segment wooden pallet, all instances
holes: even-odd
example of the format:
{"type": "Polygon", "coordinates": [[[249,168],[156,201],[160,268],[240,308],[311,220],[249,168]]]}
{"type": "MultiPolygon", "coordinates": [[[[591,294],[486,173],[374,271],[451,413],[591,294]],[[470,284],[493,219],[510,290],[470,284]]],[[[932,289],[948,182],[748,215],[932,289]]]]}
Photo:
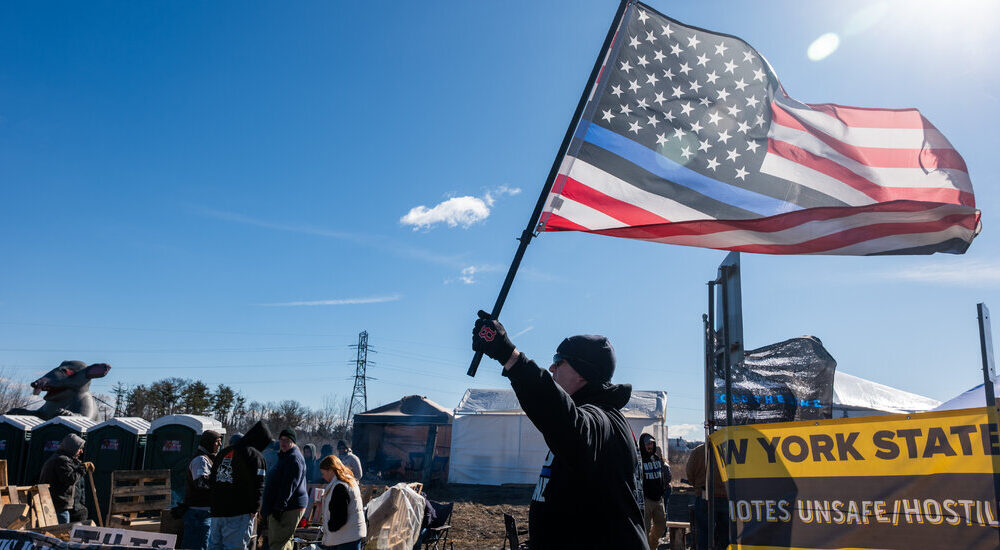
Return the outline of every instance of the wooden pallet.
{"type": "Polygon", "coordinates": [[[25,528],[37,528],[58,525],[58,517],[47,484],[41,484],[33,486],[6,486],[0,487],[0,527],[12,529],[25,528]]]}
{"type": "Polygon", "coordinates": [[[113,527],[131,528],[149,523],[151,518],[158,524],[161,511],[170,507],[171,503],[170,470],[120,470],[111,472],[111,493],[109,499],[107,526],[113,527]]]}

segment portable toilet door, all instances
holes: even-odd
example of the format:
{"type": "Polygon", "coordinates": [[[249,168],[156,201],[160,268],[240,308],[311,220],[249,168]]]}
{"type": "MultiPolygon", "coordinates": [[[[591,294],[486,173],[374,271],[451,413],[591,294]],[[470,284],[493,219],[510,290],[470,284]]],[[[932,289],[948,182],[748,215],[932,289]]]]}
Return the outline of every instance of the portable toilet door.
{"type": "Polygon", "coordinates": [[[185,471],[198,446],[201,434],[206,430],[213,430],[224,435],[225,430],[221,423],[211,417],[182,414],[165,416],[154,420],[150,426],[145,459],[145,469],[167,469],[171,471],[171,507],[183,500],[186,487],[185,471]]]}
{"type": "MultiPolygon", "coordinates": [[[[101,509],[101,517],[107,517],[110,498],[111,472],[118,470],[135,470],[142,469],[144,452],[146,448],[147,436],[150,429],[150,421],[136,417],[115,417],[95,425],[87,431],[87,442],[84,455],[86,460],[94,463],[95,469],[93,475],[95,487],[101,509]]],[[[97,517],[93,505],[89,505],[90,517],[97,517]]]]}
{"type": "Polygon", "coordinates": [[[33,428],[43,423],[42,419],[34,416],[20,415],[0,415],[0,460],[5,460],[7,464],[8,485],[21,485],[23,476],[29,442],[33,428]]]}
{"type": "Polygon", "coordinates": [[[32,430],[32,435],[29,446],[24,476],[21,481],[27,485],[36,484],[43,465],[57,450],[61,441],[67,434],[74,433],[86,439],[86,435],[89,428],[98,423],[88,417],[76,416],[58,416],[40,424],[32,430]]]}

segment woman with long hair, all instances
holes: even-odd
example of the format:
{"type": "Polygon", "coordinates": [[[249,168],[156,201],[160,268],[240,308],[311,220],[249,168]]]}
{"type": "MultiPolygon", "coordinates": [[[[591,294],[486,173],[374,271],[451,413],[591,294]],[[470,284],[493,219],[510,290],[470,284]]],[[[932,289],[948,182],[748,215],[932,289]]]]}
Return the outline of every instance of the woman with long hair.
{"type": "Polygon", "coordinates": [[[319,465],[322,478],[327,482],[322,503],[322,524],[323,532],[320,546],[326,550],[362,550],[367,536],[365,517],[358,481],[354,477],[353,472],[334,455],[330,455],[323,458],[319,465]]]}

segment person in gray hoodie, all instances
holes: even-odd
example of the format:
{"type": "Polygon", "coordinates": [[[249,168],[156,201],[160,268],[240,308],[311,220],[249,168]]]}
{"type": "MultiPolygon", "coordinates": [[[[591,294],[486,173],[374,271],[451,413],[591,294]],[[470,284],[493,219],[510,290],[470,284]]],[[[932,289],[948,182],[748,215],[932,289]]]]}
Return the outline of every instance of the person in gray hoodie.
{"type": "Polygon", "coordinates": [[[316,448],[314,444],[306,444],[301,447],[301,451],[305,462],[307,483],[322,483],[322,478],[319,471],[319,460],[316,456],[316,448]]]}
{"type": "Polygon", "coordinates": [[[86,488],[84,477],[88,469],[93,473],[94,465],[89,462],[81,462],[80,458],[83,454],[84,440],[78,435],[70,433],[62,439],[55,454],[50,457],[43,466],[39,478],[39,484],[48,484],[54,507],[56,508],[58,520],[60,524],[86,520],[88,514],[85,502],[86,488]]]}

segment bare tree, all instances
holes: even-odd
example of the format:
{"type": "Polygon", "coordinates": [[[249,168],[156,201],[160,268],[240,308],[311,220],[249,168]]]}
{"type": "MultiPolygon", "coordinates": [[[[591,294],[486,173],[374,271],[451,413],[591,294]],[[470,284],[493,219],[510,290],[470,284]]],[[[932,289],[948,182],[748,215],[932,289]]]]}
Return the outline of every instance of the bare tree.
{"type": "Polygon", "coordinates": [[[23,382],[20,378],[15,376],[9,369],[0,366],[0,411],[5,412],[13,408],[23,407],[29,403],[30,399],[30,393],[29,386],[23,382]]]}

